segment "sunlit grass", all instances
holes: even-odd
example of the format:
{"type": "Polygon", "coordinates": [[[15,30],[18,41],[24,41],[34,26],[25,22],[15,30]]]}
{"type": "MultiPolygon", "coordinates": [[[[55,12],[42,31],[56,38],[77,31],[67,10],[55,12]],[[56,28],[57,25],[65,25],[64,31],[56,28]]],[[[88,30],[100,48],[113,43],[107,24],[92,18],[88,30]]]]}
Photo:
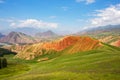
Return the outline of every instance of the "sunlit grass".
{"type": "Polygon", "coordinates": [[[14,63],[8,65],[8,68],[2,69],[1,68],[0,73],[0,80],[8,79],[6,80],[119,80],[120,78],[120,49],[112,46],[106,45],[105,46],[96,50],[87,51],[85,52],[81,52],[74,54],[66,54],[68,55],[63,54],[67,51],[62,51],[58,56],[58,53],[48,54],[42,56],[30,61],[21,60],[17,59],[12,59],[12,56],[7,56],[5,57],[9,57],[8,60],[10,63],[14,63]],[[49,59],[50,60],[39,62],[36,60],[43,57],[48,57],[49,59]]]}

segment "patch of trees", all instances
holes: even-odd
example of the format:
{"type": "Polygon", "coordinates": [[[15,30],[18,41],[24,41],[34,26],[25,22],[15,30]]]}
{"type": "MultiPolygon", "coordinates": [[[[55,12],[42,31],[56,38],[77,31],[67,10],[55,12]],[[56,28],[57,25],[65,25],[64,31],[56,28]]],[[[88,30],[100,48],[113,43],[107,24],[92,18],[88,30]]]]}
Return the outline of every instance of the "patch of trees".
{"type": "Polygon", "coordinates": [[[2,56],[12,54],[16,55],[17,53],[11,51],[7,49],[1,48],[0,49],[0,57],[4,57],[2,56]]]}
{"type": "Polygon", "coordinates": [[[7,67],[7,59],[3,57],[0,57],[0,69],[7,67]]]}

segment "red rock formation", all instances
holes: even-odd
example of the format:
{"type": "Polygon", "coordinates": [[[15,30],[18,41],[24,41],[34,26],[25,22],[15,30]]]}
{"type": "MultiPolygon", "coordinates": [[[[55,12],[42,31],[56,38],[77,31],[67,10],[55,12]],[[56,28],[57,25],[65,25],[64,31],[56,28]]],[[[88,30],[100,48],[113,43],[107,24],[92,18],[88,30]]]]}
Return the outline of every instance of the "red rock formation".
{"type": "Polygon", "coordinates": [[[58,51],[60,51],[75,43],[79,40],[80,37],[76,36],[69,36],[67,37],[66,37],[61,40],[56,42],[45,43],[41,46],[43,47],[41,48],[48,49],[46,50],[51,49],[58,51]]]}
{"type": "Polygon", "coordinates": [[[86,51],[98,48],[99,47],[103,45],[97,40],[93,39],[89,37],[82,37],[78,40],[80,41],[76,41],[78,42],[74,44],[71,48],[68,53],[70,53],[70,54],[82,51],[86,51]]]}
{"type": "Polygon", "coordinates": [[[120,40],[116,41],[110,44],[117,47],[120,47],[120,40]]]}
{"type": "Polygon", "coordinates": [[[51,50],[56,51],[60,51],[64,50],[69,47],[71,48],[67,49],[66,53],[64,54],[69,54],[76,53],[82,51],[86,51],[98,48],[100,46],[101,46],[100,42],[97,40],[87,37],[72,36],[68,36],[60,40],[52,42],[40,43],[39,43],[25,47],[25,49],[16,55],[17,58],[21,58],[29,60],[35,58],[37,56],[45,54],[51,50]]]}

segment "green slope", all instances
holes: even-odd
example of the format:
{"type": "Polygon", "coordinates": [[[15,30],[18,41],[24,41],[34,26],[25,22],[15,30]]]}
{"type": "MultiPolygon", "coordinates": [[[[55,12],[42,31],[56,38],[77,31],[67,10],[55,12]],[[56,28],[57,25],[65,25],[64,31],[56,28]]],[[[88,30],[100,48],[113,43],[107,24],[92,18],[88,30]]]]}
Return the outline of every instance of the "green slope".
{"type": "MultiPolygon", "coordinates": [[[[9,63],[13,63],[14,64],[9,64],[8,68],[7,68],[0,70],[0,80],[119,80],[120,78],[120,49],[115,47],[104,44],[104,47],[102,47],[96,50],[86,51],[88,52],[81,52],[74,54],[68,54],[70,55],[64,54],[67,50],[62,51],[59,55],[53,51],[50,51],[54,53],[52,55],[50,54],[43,55],[42,57],[49,57],[49,59],[48,61],[36,62],[36,58],[35,60],[28,61],[13,59],[12,60],[9,56],[9,63]],[[15,65],[16,63],[17,65],[17,66],[15,65]],[[12,70],[9,69],[11,69],[12,66],[12,70]],[[7,73],[8,71],[9,71],[9,73],[7,73]],[[11,72],[10,74],[10,70],[11,72]]],[[[37,59],[40,58],[39,56],[37,59]]],[[[7,55],[6,57],[8,57],[7,55]]]]}

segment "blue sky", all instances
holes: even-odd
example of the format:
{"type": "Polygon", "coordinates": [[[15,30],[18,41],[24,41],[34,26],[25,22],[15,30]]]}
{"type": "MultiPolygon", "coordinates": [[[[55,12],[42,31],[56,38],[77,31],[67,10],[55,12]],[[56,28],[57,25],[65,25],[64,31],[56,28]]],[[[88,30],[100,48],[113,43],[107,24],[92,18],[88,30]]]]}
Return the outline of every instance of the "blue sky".
{"type": "Polygon", "coordinates": [[[0,30],[11,29],[19,28],[23,28],[27,27],[41,29],[48,29],[56,31],[69,31],[76,32],[85,29],[100,26],[111,25],[115,25],[120,24],[120,0],[0,0],[0,30]]]}

